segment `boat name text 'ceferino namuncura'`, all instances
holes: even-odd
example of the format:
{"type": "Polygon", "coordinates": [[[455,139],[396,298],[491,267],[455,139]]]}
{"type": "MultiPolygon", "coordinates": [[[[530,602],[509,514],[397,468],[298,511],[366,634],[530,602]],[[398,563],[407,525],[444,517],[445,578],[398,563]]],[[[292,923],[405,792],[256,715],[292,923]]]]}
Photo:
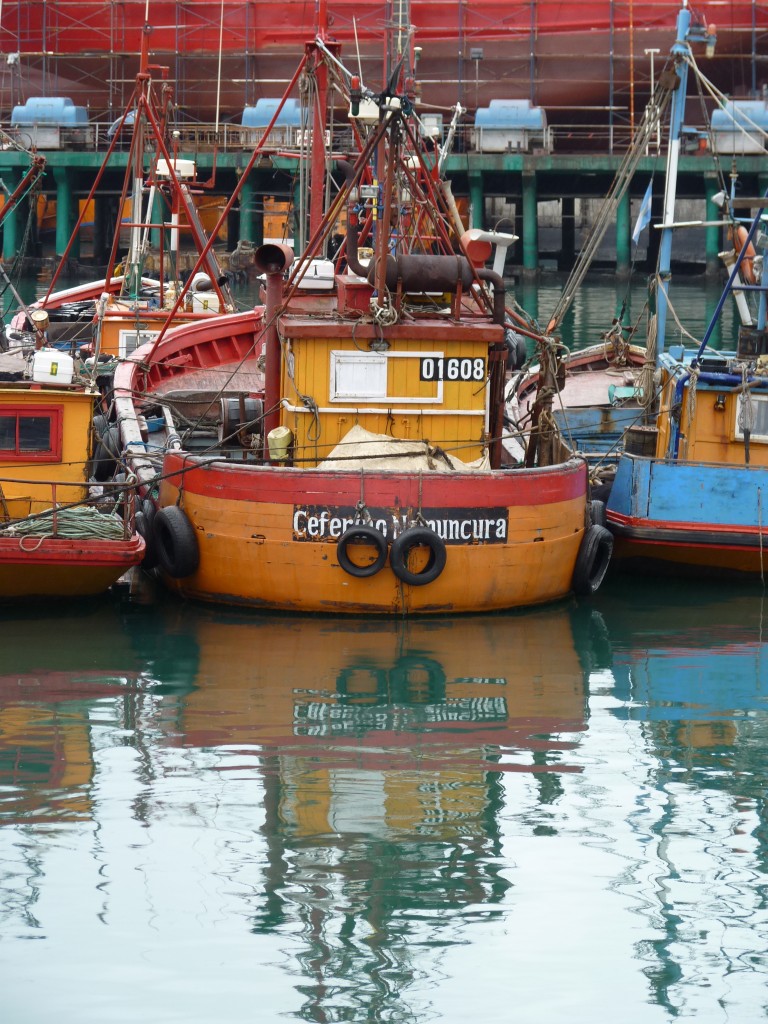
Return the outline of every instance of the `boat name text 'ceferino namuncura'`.
{"type": "MultiPolygon", "coordinates": [[[[376,528],[389,540],[393,539],[417,519],[415,510],[393,512],[385,509],[367,508],[362,520],[354,507],[336,508],[313,506],[294,506],[293,521],[293,539],[299,541],[337,540],[351,526],[363,522],[376,528]]],[[[458,509],[443,508],[438,510],[422,509],[419,521],[433,530],[448,544],[505,543],[508,536],[508,508],[458,509]]]]}

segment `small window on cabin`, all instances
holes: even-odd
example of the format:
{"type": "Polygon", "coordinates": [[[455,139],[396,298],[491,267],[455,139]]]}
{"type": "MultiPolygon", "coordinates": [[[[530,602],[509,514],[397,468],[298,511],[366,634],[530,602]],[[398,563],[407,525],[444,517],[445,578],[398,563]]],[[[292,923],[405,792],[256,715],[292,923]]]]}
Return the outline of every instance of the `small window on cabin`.
{"type": "Polygon", "coordinates": [[[749,401],[751,409],[744,409],[744,399],[740,395],[737,404],[736,429],[735,433],[737,438],[744,438],[742,423],[752,421],[751,440],[762,442],[768,442],[768,396],[760,396],[752,394],[749,401]]]}
{"type": "Polygon", "coordinates": [[[382,355],[349,353],[345,352],[331,352],[330,401],[369,401],[386,399],[387,394],[387,357],[382,355]]]}
{"type": "Polygon", "coordinates": [[[157,337],[159,332],[155,331],[135,331],[121,330],[119,333],[119,357],[125,358],[132,354],[136,349],[150,342],[157,337]]]}
{"type": "Polygon", "coordinates": [[[16,434],[17,416],[0,415],[0,451],[5,452],[15,452],[16,448],[16,434]]]}
{"type": "Polygon", "coordinates": [[[19,450],[26,452],[42,452],[51,450],[51,421],[49,416],[20,416],[19,421],[19,450]]]}
{"type": "Polygon", "coordinates": [[[0,413],[0,456],[6,459],[19,459],[49,461],[61,459],[60,411],[17,411],[0,413]]]}

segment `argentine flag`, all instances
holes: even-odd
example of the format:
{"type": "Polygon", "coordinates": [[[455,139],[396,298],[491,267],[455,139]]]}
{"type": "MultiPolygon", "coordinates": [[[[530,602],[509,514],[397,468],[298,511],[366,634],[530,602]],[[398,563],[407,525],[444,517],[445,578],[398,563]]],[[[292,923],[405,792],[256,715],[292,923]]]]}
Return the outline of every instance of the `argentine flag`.
{"type": "Polygon", "coordinates": [[[649,223],[651,218],[652,198],[652,181],[650,181],[643,199],[640,208],[633,232],[632,239],[635,245],[638,244],[640,236],[649,223]]]}

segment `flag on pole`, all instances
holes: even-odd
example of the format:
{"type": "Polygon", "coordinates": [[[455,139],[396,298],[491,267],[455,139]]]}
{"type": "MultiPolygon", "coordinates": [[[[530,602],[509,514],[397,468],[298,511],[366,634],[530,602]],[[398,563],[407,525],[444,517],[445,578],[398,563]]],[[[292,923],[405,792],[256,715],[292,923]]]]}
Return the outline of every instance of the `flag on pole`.
{"type": "Polygon", "coordinates": [[[637,245],[641,234],[648,225],[651,219],[652,197],[652,179],[648,185],[643,199],[640,208],[633,232],[632,237],[633,242],[637,245]]]}

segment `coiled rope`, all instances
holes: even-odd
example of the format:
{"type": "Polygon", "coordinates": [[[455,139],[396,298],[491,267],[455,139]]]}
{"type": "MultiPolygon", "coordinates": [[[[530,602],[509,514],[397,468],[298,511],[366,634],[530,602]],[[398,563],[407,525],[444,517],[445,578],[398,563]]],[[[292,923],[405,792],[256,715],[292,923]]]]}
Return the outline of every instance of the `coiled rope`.
{"type": "Polygon", "coordinates": [[[50,509],[38,514],[0,526],[0,536],[37,537],[56,537],[68,539],[97,539],[112,540],[123,539],[125,535],[125,523],[116,513],[105,514],[92,507],[86,506],[74,506],[56,510],[50,509]]]}

